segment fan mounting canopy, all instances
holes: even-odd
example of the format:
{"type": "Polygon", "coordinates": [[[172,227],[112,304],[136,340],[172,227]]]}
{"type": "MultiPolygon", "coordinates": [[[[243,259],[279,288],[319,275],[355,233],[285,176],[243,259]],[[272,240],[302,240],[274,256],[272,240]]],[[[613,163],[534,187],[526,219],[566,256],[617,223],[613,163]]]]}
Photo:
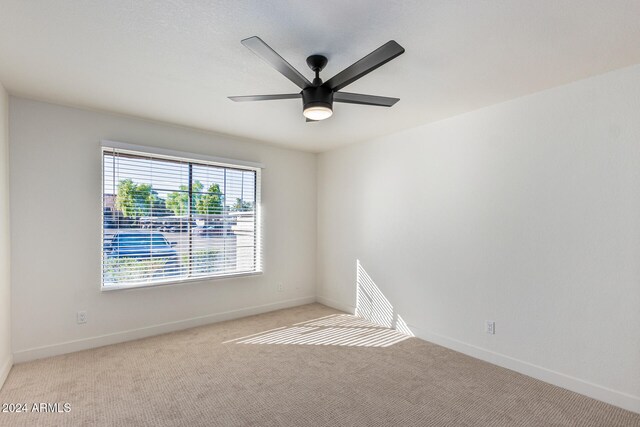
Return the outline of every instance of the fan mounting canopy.
{"type": "Polygon", "coordinates": [[[312,55],[308,57],[307,56],[306,62],[310,69],[316,73],[318,73],[323,70],[327,63],[328,63],[328,59],[325,56],[321,55],[312,55]]]}

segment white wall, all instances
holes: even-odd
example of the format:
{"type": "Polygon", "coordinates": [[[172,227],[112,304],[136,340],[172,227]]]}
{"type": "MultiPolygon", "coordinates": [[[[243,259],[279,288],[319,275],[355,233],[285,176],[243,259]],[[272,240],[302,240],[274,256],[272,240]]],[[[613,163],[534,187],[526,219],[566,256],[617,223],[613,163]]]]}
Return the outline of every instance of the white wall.
{"type": "Polygon", "coordinates": [[[9,198],[9,151],[8,94],[0,83],[0,389],[12,365],[11,338],[10,271],[10,236],[9,219],[10,215],[9,198]]]}
{"type": "Polygon", "coordinates": [[[356,265],[357,259],[380,290],[418,336],[640,412],[640,65],[578,82],[393,135],[321,154],[318,166],[318,247],[319,299],[334,306],[353,309],[356,303],[356,265]],[[496,320],[496,335],[487,335],[483,330],[485,319],[496,320]]]}
{"type": "Polygon", "coordinates": [[[10,101],[11,159],[12,293],[13,347],[15,361],[20,361],[138,337],[277,308],[315,301],[316,225],[316,158],[314,154],[276,148],[253,142],[146,121],[64,107],[12,97],[10,101]],[[264,264],[264,275],[124,291],[100,292],[101,154],[99,142],[104,139],[263,163],[262,185],[264,264]],[[88,324],[76,325],[76,313],[79,309],[88,311],[88,324]],[[278,282],[284,283],[284,291],[277,292],[278,282]]]}

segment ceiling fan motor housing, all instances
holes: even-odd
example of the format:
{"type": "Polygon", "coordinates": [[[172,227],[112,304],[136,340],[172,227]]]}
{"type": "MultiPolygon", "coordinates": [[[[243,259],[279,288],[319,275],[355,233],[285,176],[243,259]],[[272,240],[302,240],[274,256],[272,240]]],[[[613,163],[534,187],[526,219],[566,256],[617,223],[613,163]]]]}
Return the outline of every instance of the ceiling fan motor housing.
{"type": "Polygon", "coordinates": [[[303,104],[303,111],[309,108],[314,107],[324,107],[328,108],[332,110],[333,98],[333,91],[329,88],[322,86],[318,86],[314,87],[308,87],[302,90],[303,104]]]}

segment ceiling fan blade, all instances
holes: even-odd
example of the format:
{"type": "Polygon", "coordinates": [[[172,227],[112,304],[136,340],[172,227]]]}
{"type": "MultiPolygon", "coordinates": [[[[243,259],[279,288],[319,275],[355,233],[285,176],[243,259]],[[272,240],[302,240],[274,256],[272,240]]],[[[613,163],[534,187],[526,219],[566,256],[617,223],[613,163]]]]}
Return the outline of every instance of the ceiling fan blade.
{"type": "Polygon", "coordinates": [[[295,84],[302,89],[311,86],[311,82],[285,60],[261,39],[257,35],[243,40],[242,39],[241,43],[266,62],[286,77],[295,84]]]}
{"type": "Polygon", "coordinates": [[[399,101],[399,98],[395,98],[360,94],[355,93],[339,92],[335,92],[333,98],[334,102],[348,103],[355,104],[377,106],[391,107],[397,102],[399,101]]]}
{"type": "Polygon", "coordinates": [[[296,94],[285,94],[263,95],[239,96],[233,96],[227,97],[231,100],[237,102],[258,101],[271,100],[294,99],[302,97],[300,93],[296,94]]]}
{"type": "Polygon", "coordinates": [[[393,40],[391,40],[361,59],[345,69],[324,83],[323,86],[331,88],[334,92],[343,88],[379,67],[405,52],[404,48],[393,40]]]}

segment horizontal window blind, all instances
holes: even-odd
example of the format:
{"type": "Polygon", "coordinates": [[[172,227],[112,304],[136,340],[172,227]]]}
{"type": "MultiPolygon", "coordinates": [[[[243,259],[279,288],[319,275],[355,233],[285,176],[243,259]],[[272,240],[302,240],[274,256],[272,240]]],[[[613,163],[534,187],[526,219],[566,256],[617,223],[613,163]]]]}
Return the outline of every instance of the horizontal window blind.
{"type": "Polygon", "coordinates": [[[161,284],[192,279],[259,272],[261,268],[258,212],[259,202],[260,169],[243,166],[236,167],[181,158],[103,147],[102,284],[104,289],[161,284]]]}

